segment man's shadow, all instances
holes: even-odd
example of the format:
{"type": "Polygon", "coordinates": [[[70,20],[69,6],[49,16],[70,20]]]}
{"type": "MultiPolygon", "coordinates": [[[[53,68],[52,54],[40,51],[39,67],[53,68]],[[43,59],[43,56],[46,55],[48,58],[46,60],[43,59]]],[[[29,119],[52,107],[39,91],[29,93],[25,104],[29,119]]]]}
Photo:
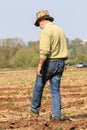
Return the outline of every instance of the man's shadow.
{"type": "Polygon", "coordinates": [[[70,116],[70,118],[75,119],[87,118],[87,114],[85,113],[86,114],[81,114],[70,116]]]}

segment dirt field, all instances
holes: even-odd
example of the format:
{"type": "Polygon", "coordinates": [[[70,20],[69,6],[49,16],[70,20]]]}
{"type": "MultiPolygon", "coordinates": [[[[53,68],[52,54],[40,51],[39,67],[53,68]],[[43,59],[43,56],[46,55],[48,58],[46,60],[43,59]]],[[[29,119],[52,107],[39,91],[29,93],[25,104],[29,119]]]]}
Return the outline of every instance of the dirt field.
{"type": "Polygon", "coordinates": [[[50,120],[49,119],[49,115],[51,111],[51,99],[49,87],[49,83],[46,84],[44,91],[40,113],[40,117],[36,118],[35,117],[31,117],[28,108],[31,101],[32,96],[32,92],[35,80],[36,71],[32,69],[33,70],[29,70],[9,71],[0,71],[0,130],[12,130],[10,129],[17,130],[87,130],[87,69],[67,68],[64,73],[63,76],[61,83],[61,87],[62,107],[62,114],[69,117],[72,121],[65,120],[67,121],[58,122],[50,120]]]}

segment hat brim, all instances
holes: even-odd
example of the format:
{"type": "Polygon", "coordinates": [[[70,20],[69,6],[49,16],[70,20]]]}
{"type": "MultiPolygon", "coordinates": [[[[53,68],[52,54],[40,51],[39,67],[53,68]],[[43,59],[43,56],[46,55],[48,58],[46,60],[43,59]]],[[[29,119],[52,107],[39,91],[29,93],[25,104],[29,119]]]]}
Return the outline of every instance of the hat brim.
{"type": "Polygon", "coordinates": [[[34,24],[34,25],[38,27],[39,26],[39,22],[42,20],[50,20],[52,23],[54,20],[54,18],[49,16],[50,15],[46,15],[46,16],[41,17],[36,20],[34,24]]]}

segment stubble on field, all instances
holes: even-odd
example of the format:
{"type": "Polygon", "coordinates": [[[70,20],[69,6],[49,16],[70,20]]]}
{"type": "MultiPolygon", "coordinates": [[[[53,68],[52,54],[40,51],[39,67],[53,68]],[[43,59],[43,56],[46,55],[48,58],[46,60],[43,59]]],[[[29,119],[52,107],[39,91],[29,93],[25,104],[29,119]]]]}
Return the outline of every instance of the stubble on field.
{"type": "Polygon", "coordinates": [[[12,130],[10,129],[19,130],[87,130],[87,69],[85,68],[80,69],[74,68],[70,67],[72,68],[67,68],[64,72],[61,82],[61,88],[62,108],[62,114],[65,116],[69,117],[71,121],[65,120],[67,121],[57,122],[49,120],[49,116],[51,111],[51,103],[50,86],[48,81],[46,85],[45,86],[42,100],[41,111],[40,109],[40,114],[39,118],[31,117],[28,109],[32,98],[33,87],[35,82],[36,73],[35,69],[28,70],[10,71],[1,71],[0,74],[0,130],[12,130]]]}

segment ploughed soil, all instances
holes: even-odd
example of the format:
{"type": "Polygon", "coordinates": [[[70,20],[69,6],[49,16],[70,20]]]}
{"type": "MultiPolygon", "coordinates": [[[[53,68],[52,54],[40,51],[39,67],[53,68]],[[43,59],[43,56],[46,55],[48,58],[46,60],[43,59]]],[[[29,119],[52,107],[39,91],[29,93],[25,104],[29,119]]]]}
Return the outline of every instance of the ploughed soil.
{"type": "Polygon", "coordinates": [[[36,71],[34,69],[30,70],[7,71],[1,71],[0,74],[0,130],[12,130],[10,129],[17,130],[87,130],[87,69],[85,68],[80,69],[74,68],[67,68],[64,72],[63,77],[61,81],[61,88],[62,108],[62,114],[65,116],[69,117],[70,120],[61,121],[51,120],[50,121],[49,116],[51,112],[51,103],[50,86],[48,81],[45,87],[43,95],[41,108],[39,117],[32,116],[29,112],[29,107],[32,97],[32,93],[35,80],[36,71]]]}

